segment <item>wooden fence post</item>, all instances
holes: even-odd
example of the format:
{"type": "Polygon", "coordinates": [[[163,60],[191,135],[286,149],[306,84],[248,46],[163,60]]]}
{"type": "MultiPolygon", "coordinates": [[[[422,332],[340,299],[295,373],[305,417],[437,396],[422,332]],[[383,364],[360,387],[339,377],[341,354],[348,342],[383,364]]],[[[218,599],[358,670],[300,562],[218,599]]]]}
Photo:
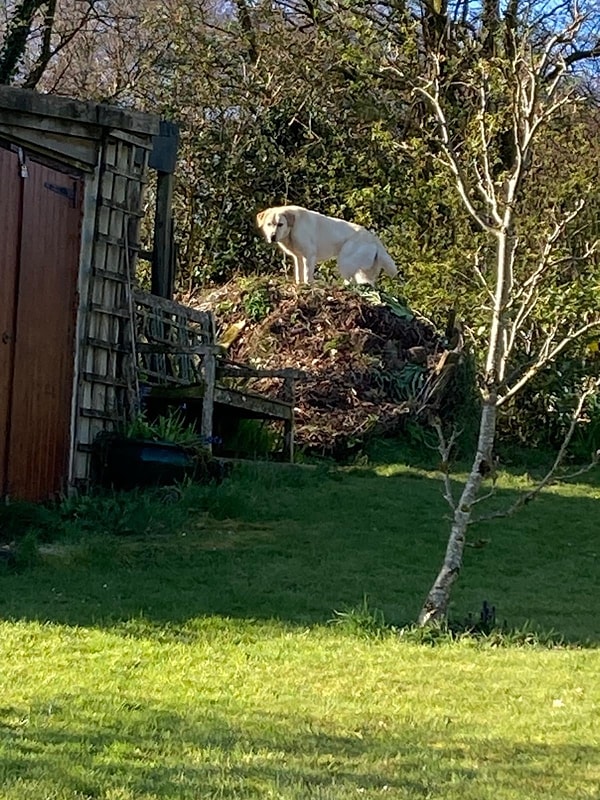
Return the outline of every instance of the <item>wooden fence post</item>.
{"type": "Polygon", "coordinates": [[[216,358],[215,353],[210,351],[206,353],[203,364],[204,382],[205,382],[202,406],[201,433],[202,439],[209,453],[212,453],[214,399],[215,393],[216,371],[216,358]]]}

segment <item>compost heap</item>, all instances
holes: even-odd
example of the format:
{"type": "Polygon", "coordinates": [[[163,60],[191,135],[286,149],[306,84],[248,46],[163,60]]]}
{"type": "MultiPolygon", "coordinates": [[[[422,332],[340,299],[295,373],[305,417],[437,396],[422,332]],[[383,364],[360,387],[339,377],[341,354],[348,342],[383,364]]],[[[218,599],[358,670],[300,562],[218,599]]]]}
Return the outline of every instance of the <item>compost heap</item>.
{"type": "MultiPolygon", "coordinates": [[[[186,304],[214,311],[219,341],[226,346],[230,360],[266,369],[295,368],[304,374],[296,383],[295,415],[296,419],[295,443],[307,451],[342,459],[354,452],[372,435],[385,436],[397,433],[404,425],[408,414],[424,407],[424,397],[431,396],[432,379],[436,379],[452,345],[428,323],[410,311],[403,302],[370,287],[313,285],[306,287],[270,280],[241,287],[231,282],[199,300],[185,297],[186,304]]],[[[277,397],[281,395],[283,381],[273,378],[263,378],[252,386],[255,391],[277,397]]],[[[436,391],[436,407],[440,404],[441,393],[436,391]]],[[[446,395],[452,387],[445,382],[446,395]]]]}

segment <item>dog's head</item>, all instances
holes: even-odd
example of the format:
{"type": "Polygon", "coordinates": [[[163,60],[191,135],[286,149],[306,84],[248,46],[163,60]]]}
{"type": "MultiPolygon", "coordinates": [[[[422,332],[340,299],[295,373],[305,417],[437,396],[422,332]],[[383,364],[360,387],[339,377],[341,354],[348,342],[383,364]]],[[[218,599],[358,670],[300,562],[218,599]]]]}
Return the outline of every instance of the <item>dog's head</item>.
{"type": "Polygon", "coordinates": [[[275,243],[283,241],[286,239],[294,223],[294,212],[283,208],[273,208],[267,209],[258,213],[256,219],[257,225],[262,232],[268,242],[275,243]]]}

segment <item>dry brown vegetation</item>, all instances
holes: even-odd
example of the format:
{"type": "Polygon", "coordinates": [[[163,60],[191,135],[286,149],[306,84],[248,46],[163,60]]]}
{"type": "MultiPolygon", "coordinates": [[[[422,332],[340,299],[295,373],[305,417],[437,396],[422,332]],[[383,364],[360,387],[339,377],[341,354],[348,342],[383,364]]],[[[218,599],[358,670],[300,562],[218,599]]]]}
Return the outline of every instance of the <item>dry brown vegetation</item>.
{"type": "MultiPolygon", "coordinates": [[[[299,287],[273,279],[249,284],[230,283],[196,301],[187,297],[187,302],[214,310],[221,339],[227,342],[230,359],[272,369],[295,368],[305,376],[297,382],[296,407],[296,440],[299,445],[312,452],[339,458],[349,455],[371,435],[390,435],[400,430],[407,416],[430,398],[437,410],[449,394],[449,383],[432,399],[432,383],[456,342],[452,342],[400,302],[382,292],[339,286],[299,287]]],[[[276,393],[279,388],[275,380],[263,379],[260,390],[276,393]]]]}

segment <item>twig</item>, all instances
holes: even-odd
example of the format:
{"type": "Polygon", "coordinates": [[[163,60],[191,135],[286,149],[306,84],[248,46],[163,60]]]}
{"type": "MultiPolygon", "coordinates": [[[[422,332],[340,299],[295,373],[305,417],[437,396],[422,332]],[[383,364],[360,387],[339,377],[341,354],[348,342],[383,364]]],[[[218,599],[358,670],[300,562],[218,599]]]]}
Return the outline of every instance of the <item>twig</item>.
{"type": "Polygon", "coordinates": [[[539,354],[536,360],[515,383],[511,386],[502,394],[498,396],[497,406],[500,406],[513,396],[548,364],[554,361],[557,356],[572,342],[580,338],[582,335],[595,328],[600,328],[600,318],[596,318],[564,336],[562,340],[552,347],[557,328],[555,326],[545,341],[539,354]]]}
{"type": "Polygon", "coordinates": [[[580,420],[588,398],[597,393],[600,383],[599,377],[581,393],[577,404],[572,414],[569,427],[565,435],[553,464],[546,474],[533,489],[522,494],[513,504],[503,511],[499,511],[471,520],[469,524],[496,518],[504,518],[512,515],[518,510],[537,497],[540,492],[548,485],[570,479],[586,473],[598,465],[600,461],[600,451],[594,453],[591,462],[573,473],[557,478],[556,473],[563,461],[577,426],[580,420]]]}
{"type": "Polygon", "coordinates": [[[438,436],[438,450],[442,459],[442,478],[444,485],[444,491],[443,495],[453,512],[456,512],[456,502],[454,498],[448,465],[449,463],[451,451],[457,435],[456,429],[453,430],[449,440],[447,441],[442,428],[440,419],[436,417],[433,421],[432,424],[438,436]]]}
{"type": "Polygon", "coordinates": [[[496,477],[493,478],[493,483],[492,487],[488,493],[479,497],[472,501],[471,507],[495,496],[496,492],[496,477]]]}

